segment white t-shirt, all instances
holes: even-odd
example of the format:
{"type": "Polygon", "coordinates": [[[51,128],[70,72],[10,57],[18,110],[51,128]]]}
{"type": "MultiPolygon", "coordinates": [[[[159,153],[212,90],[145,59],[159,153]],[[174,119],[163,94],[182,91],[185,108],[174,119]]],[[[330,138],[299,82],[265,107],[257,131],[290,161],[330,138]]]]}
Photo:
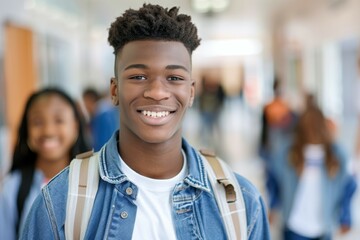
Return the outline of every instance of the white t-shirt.
{"type": "Polygon", "coordinates": [[[312,145],[310,144],[305,146],[304,151],[305,164],[304,169],[299,181],[297,189],[295,194],[293,206],[287,223],[289,229],[303,236],[313,238],[321,236],[325,233],[323,222],[322,201],[322,178],[321,176],[324,165],[324,159],[325,153],[322,145],[312,145]]]}
{"type": "Polygon", "coordinates": [[[121,169],[126,176],[138,187],[138,194],[136,199],[137,211],[132,239],[133,240],[140,240],[149,239],[158,240],[163,239],[172,240],[176,240],[176,234],[173,223],[171,211],[171,194],[175,185],[181,181],[186,177],[187,173],[186,155],[182,152],[184,161],[183,162],[183,166],[180,172],[172,178],[168,179],[154,179],[143,176],[132,170],[120,157],[121,163],[121,169]]]}

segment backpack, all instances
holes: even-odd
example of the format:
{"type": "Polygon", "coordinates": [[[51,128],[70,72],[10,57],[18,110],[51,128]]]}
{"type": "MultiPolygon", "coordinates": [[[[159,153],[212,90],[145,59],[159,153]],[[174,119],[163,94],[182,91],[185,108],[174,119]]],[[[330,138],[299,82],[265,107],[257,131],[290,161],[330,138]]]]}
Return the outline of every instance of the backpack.
{"type": "MultiPolygon", "coordinates": [[[[74,160],[71,161],[69,169],[69,185],[66,212],[65,229],[65,235],[67,240],[73,240],[84,239],[87,227],[90,217],[98,186],[99,180],[99,152],[90,151],[76,156],[74,160]]],[[[247,239],[247,225],[245,204],[240,187],[236,178],[230,167],[223,161],[210,151],[204,150],[200,150],[201,155],[204,160],[204,164],[207,171],[214,195],[224,221],[225,228],[227,233],[228,239],[232,239],[243,240],[247,239]]]]}

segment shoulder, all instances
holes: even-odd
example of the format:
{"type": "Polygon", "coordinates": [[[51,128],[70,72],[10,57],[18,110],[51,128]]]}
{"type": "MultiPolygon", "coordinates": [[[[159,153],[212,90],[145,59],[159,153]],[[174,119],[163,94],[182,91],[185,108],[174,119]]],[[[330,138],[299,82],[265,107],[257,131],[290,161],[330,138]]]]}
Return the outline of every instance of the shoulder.
{"type": "Polygon", "coordinates": [[[344,160],[348,157],[347,156],[346,152],[342,145],[336,142],[334,142],[331,146],[332,151],[335,153],[338,158],[340,158],[339,161],[346,161],[344,160]]]}
{"type": "Polygon", "coordinates": [[[5,187],[9,184],[20,183],[21,177],[21,172],[19,170],[15,170],[15,171],[9,173],[5,176],[4,180],[3,180],[1,185],[4,187],[5,187]]]}
{"type": "Polygon", "coordinates": [[[64,223],[65,219],[65,213],[64,209],[66,209],[67,196],[68,192],[68,183],[69,167],[67,167],[49,181],[49,183],[43,187],[41,197],[42,198],[40,202],[43,202],[42,206],[46,207],[48,213],[57,219],[56,220],[59,228],[64,223]]]}
{"type": "Polygon", "coordinates": [[[21,179],[21,172],[17,170],[17,171],[12,172],[5,176],[4,180],[2,182],[0,187],[0,191],[1,195],[10,195],[10,193],[15,192],[17,192],[17,190],[19,187],[21,179]]]}
{"type": "Polygon", "coordinates": [[[67,195],[68,183],[69,167],[66,167],[48,182],[42,189],[42,197],[43,197],[48,200],[54,201],[58,201],[58,199],[63,198],[61,199],[66,199],[67,195]]]}
{"type": "Polygon", "coordinates": [[[13,213],[16,212],[16,201],[18,193],[18,191],[21,179],[21,174],[18,170],[7,175],[1,184],[0,191],[0,214],[1,214],[0,218],[5,217],[4,212],[9,212],[13,213]]]}
{"type": "Polygon", "coordinates": [[[243,197],[245,205],[249,239],[270,239],[269,232],[266,206],[261,195],[259,191],[249,180],[244,177],[240,175],[235,173],[236,178],[239,184],[243,197]]]}
{"type": "Polygon", "coordinates": [[[235,174],[236,178],[238,182],[244,198],[244,201],[248,204],[261,205],[261,195],[258,189],[246,178],[236,173],[235,174]]]}
{"type": "Polygon", "coordinates": [[[347,167],[348,167],[349,161],[350,159],[348,153],[346,152],[344,147],[339,143],[336,143],[336,142],[331,145],[331,149],[333,152],[337,161],[339,162],[341,169],[343,169],[344,172],[347,167]]]}
{"type": "Polygon", "coordinates": [[[66,205],[67,195],[68,191],[69,173],[69,167],[67,167],[64,169],[54,177],[43,187],[41,193],[42,191],[41,197],[47,202],[46,206],[49,207],[53,208],[55,211],[58,207],[60,212],[66,205]]]}
{"type": "MultiPolygon", "coordinates": [[[[72,169],[72,173],[71,178],[73,180],[79,176],[75,174],[76,172],[79,174],[80,169],[79,167],[82,160],[85,159],[94,155],[93,151],[89,151],[77,155],[75,160],[74,158],[68,167],[65,168],[49,181],[47,185],[43,188],[42,193],[45,198],[51,201],[55,211],[56,211],[58,207],[61,212],[61,208],[65,206],[66,208],[66,202],[68,193],[69,185],[69,176],[71,173],[70,169],[72,169]]],[[[75,181],[71,181],[71,183],[75,185],[75,181]]],[[[76,181],[76,185],[78,184],[76,181]]]]}

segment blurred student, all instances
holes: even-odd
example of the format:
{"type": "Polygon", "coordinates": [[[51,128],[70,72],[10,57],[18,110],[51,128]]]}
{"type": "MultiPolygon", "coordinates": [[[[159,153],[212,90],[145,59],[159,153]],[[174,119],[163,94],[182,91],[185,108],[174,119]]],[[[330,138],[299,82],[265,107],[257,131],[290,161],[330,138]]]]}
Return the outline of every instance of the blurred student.
{"type": "Polygon", "coordinates": [[[90,117],[89,124],[93,147],[96,152],[109,140],[112,135],[119,127],[119,112],[117,108],[113,106],[109,98],[107,97],[103,97],[93,88],[86,88],[83,93],[83,99],[85,107],[90,117]]]}
{"type": "Polygon", "coordinates": [[[291,138],[296,120],[296,115],[294,111],[292,111],[287,102],[283,98],[283,91],[280,80],[276,78],[273,84],[273,88],[274,98],[268,103],[264,106],[262,114],[262,125],[260,137],[260,154],[263,159],[266,163],[270,162],[273,157],[273,153],[275,153],[291,138]]]}
{"type": "Polygon", "coordinates": [[[331,239],[336,226],[340,225],[340,232],[345,233],[349,231],[351,226],[351,216],[350,207],[351,199],[356,188],[356,183],[347,170],[347,158],[341,146],[335,142],[326,120],[322,112],[316,104],[309,97],[305,111],[300,116],[295,131],[293,140],[278,157],[271,169],[274,177],[272,184],[277,185],[271,190],[277,190],[271,192],[271,198],[279,200],[273,202],[277,204],[270,205],[270,221],[276,208],[280,207],[282,213],[284,240],[312,239],[327,240],[331,239]]]}
{"type": "MultiPolygon", "coordinates": [[[[276,158],[275,156],[278,151],[283,148],[284,144],[287,144],[293,135],[295,123],[296,123],[297,117],[294,111],[290,107],[283,97],[283,90],[281,81],[276,77],[273,84],[273,90],[274,98],[264,106],[262,113],[262,122],[259,145],[259,155],[264,162],[265,170],[265,177],[267,192],[274,191],[274,190],[269,188],[276,187],[271,182],[272,175],[270,169],[276,158]]],[[[274,203],[275,200],[270,197],[268,201],[270,205],[274,203]]]]}
{"type": "Polygon", "coordinates": [[[27,101],[18,132],[18,137],[14,151],[12,165],[10,172],[6,177],[3,183],[2,193],[0,191],[0,239],[12,240],[16,239],[33,202],[35,198],[40,192],[42,187],[54,176],[68,165],[73,157],[78,153],[88,150],[83,134],[83,130],[78,110],[75,104],[71,98],[61,90],[48,88],[36,92],[31,95],[27,101]]]}
{"type": "Polygon", "coordinates": [[[202,84],[201,92],[199,96],[199,108],[201,116],[202,121],[201,134],[201,138],[202,144],[207,147],[214,148],[219,145],[221,139],[219,125],[219,116],[225,100],[225,93],[221,84],[217,79],[213,79],[208,76],[203,76],[201,86],[202,84]]]}

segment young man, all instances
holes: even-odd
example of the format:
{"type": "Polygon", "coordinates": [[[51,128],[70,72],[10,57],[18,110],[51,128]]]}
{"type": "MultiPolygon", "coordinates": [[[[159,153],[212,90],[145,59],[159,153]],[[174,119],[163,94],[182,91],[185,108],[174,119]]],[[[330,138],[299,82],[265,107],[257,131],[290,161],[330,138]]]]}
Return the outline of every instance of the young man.
{"type": "MultiPolygon", "coordinates": [[[[223,221],[204,166],[203,157],[182,138],[182,123],[186,110],[194,103],[195,83],[191,76],[191,55],[200,42],[197,31],[189,16],[178,13],[178,8],[165,9],[157,5],[144,4],[139,10],[128,10],[111,25],[108,39],[115,52],[115,78],[111,79],[110,91],[113,103],[120,108],[120,129],[99,152],[99,168],[100,180],[95,200],[85,235],[86,239],[228,239],[223,221]]],[[[44,188],[42,193],[33,206],[22,235],[22,239],[64,239],[69,170],[66,169],[44,188]]],[[[237,179],[240,184],[246,208],[247,231],[248,239],[266,240],[270,238],[264,204],[258,191],[246,180],[237,174],[237,179]]]]}

